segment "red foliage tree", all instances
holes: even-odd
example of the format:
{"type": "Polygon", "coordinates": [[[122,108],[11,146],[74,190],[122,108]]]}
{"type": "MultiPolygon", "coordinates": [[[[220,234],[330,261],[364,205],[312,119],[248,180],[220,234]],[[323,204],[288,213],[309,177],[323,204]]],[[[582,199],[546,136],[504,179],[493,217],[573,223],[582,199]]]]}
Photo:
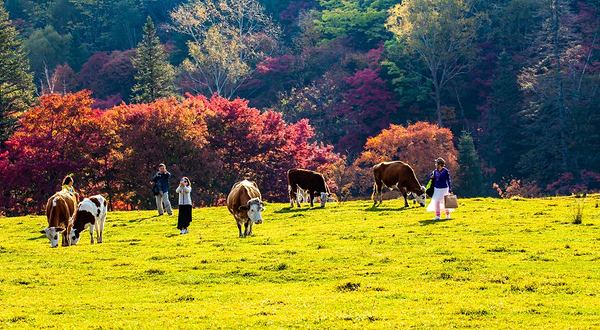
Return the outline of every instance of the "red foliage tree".
{"type": "Polygon", "coordinates": [[[209,107],[213,112],[207,119],[209,130],[208,138],[211,146],[221,163],[222,169],[219,182],[214,184],[222,191],[228,191],[235,181],[245,178],[257,181],[265,198],[279,200],[285,200],[287,195],[287,184],[286,171],[291,168],[298,167],[321,170],[337,160],[339,156],[332,152],[332,146],[325,146],[309,141],[314,135],[313,131],[306,119],[294,124],[287,124],[279,113],[269,111],[261,113],[255,108],[248,107],[248,102],[240,99],[231,101],[218,97],[214,97],[210,100],[209,107]]]}
{"type": "Polygon", "coordinates": [[[354,75],[344,79],[349,87],[349,91],[343,94],[344,102],[337,111],[337,116],[342,116],[341,123],[344,133],[337,145],[338,149],[353,152],[359,152],[367,139],[389,125],[399,110],[399,105],[394,94],[388,87],[386,81],[381,78],[379,61],[383,50],[383,45],[378,48],[370,51],[366,56],[370,63],[366,69],[356,71],[354,75]]]}
{"type": "Polygon", "coordinates": [[[102,100],[114,98],[117,95],[125,101],[129,99],[130,92],[134,82],[134,77],[135,71],[131,59],[135,54],[135,50],[129,50],[125,51],[114,51],[109,54],[105,52],[99,52],[95,53],[83,64],[81,69],[77,74],[80,88],[84,88],[90,90],[94,93],[94,97],[102,100]]]}
{"type": "Polygon", "coordinates": [[[212,155],[208,154],[206,137],[207,129],[204,120],[206,113],[206,100],[201,97],[185,99],[182,103],[172,99],[161,99],[149,104],[120,105],[106,111],[103,129],[109,132],[112,143],[112,153],[109,159],[111,168],[109,182],[111,193],[115,194],[117,200],[123,201],[132,208],[144,208],[153,206],[150,180],[156,171],[158,163],[165,163],[173,176],[171,188],[175,187],[176,179],[184,175],[189,177],[192,182],[195,201],[200,204],[206,202],[212,182],[216,170],[212,155]]]}
{"type": "Polygon", "coordinates": [[[141,208],[153,207],[150,181],[158,163],[166,163],[173,176],[172,189],[176,184],[175,179],[184,175],[191,178],[196,204],[219,204],[237,179],[248,178],[258,182],[266,199],[285,200],[287,195],[286,171],[294,166],[322,171],[340,158],[330,147],[310,141],[315,134],[306,119],[293,124],[286,123],[277,112],[262,112],[248,106],[248,102],[238,99],[231,101],[216,96],[209,100],[202,96],[188,96],[185,100],[161,99],[149,104],[121,105],[104,111],[92,110],[90,92],[62,95],[53,94],[43,96],[39,105],[23,115],[20,128],[7,143],[6,150],[0,151],[0,174],[7,189],[0,197],[0,208],[16,213],[41,211],[45,200],[57,190],[64,175],[74,173],[77,188],[83,190],[84,194],[107,193],[113,207],[141,208]]]}
{"type": "Polygon", "coordinates": [[[3,184],[6,189],[0,202],[0,207],[17,212],[40,212],[47,198],[59,189],[62,178],[68,174],[75,173],[75,180],[77,188],[93,190],[98,179],[98,161],[106,151],[102,132],[98,130],[98,114],[91,109],[92,100],[88,91],[83,91],[78,93],[65,95],[51,94],[42,96],[39,105],[24,113],[20,120],[20,127],[6,144],[6,149],[0,157],[3,184]]]}
{"type": "Polygon", "coordinates": [[[289,89],[298,84],[298,79],[296,74],[293,70],[293,66],[297,60],[295,56],[287,54],[279,57],[269,57],[258,64],[255,71],[252,76],[245,84],[240,87],[240,95],[251,96],[251,101],[254,106],[261,107],[265,107],[274,102],[278,92],[289,89]]]}

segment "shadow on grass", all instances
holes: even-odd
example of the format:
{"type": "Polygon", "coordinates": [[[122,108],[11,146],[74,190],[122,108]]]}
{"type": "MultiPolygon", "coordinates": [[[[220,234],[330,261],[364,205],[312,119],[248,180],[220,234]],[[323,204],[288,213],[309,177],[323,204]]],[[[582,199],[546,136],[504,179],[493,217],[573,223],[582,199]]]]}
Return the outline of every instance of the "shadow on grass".
{"type": "Polygon", "coordinates": [[[47,237],[45,236],[47,235],[43,234],[37,237],[32,237],[27,239],[28,241],[32,241],[39,240],[47,237]]]}
{"type": "Polygon", "coordinates": [[[147,220],[155,219],[161,217],[163,217],[163,215],[158,215],[158,214],[153,216],[147,217],[146,217],[131,219],[130,218],[129,223],[132,223],[136,222],[138,223],[147,220]]]}
{"type": "Polygon", "coordinates": [[[294,213],[319,210],[323,210],[324,208],[319,206],[311,208],[312,207],[300,207],[302,208],[293,207],[295,208],[287,207],[274,211],[274,213],[280,213],[278,214],[285,213],[294,213]]]}
{"type": "Polygon", "coordinates": [[[422,226],[429,225],[433,225],[439,223],[446,222],[451,220],[453,219],[442,219],[438,220],[423,220],[418,222],[421,223],[422,226]]]}
{"type": "Polygon", "coordinates": [[[397,208],[389,207],[369,207],[371,208],[364,209],[364,211],[369,212],[388,211],[398,211],[407,210],[410,208],[404,207],[395,207],[397,208]]]}

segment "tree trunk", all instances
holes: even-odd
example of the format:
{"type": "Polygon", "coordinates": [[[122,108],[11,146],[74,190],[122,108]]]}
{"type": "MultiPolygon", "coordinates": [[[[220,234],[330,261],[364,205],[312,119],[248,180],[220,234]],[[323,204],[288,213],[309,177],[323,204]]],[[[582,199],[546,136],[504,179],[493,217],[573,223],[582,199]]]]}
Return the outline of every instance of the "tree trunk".
{"type": "Polygon", "coordinates": [[[560,23],[559,10],[560,0],[553,0],[552,3],[553,34],[554,54],[556,65],[555,75],[557,92],[556,106],[558,110],[559,118],[559,128],[561,152],[561,166],[563,171],[568,171],[568,153],[566,139],[566,124],[567,116],[564,101],[564,90],[561,66],[560,48],[560,23]]]}
{"type": "Polygon", "coordinates": [[[434,83],[435,96],[436,106],[436,112],[438,119],[438,125],[440,128],[443,127],[442,115],[441,104],[441,89],[439,85],[435,82],[434,83]]]}

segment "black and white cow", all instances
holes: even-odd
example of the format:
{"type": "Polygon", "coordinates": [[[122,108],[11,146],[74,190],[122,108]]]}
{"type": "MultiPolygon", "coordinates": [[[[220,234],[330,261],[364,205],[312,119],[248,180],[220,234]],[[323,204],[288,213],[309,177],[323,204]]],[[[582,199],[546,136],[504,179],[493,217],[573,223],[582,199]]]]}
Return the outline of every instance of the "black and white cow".
{"type": "Polygon", "coordinates": [[[70,233],[71,243],[73,245],[77,244],[80,238],[80,234],[84,231],[86,227],[90,227],[91,244],[94,244],[94,239],[93,234],[95,228],[97,237],[97,243],[102,243],[103,239],[103,231],[107,213],[107,201],[102,195],[96,195],[91,197],[87,198],[80,202],[73,218],[72,228],[70,233]]]}

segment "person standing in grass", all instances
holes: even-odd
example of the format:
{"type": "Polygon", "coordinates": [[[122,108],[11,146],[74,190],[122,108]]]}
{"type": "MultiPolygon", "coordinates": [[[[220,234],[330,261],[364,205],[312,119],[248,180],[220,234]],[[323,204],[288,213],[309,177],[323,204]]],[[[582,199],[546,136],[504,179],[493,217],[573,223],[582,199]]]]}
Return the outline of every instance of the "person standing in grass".
{"type": "Polygon", "coordinates": [[[445,160],[442,158],[435,159],[436,169],[431,173],[430,178],[434,179],[434,192],[430,203],[427,208],[427,212],[435,212],[437,214],[433,220],[440,220],[441,211],[445,211],[447,220],[450,218],[450,212],[455,210],[453,209],[446,209],[444,206],[444,197],[452,192],[452,188],[450,174],[448,170],[445,166],[445,160]]]}
{"type": "Polygon", "coordinates": [[[181,230],[180,234],[185,234],[189,233],[188,227],[192,219],[192,212],[191,189],[191,185],[189,180],[187,177],[183,177],[180,181],[179,185],[175,192],[179,194],[179,208],[177,229],[181,230]]]}
{"type": "Polygon", "coordinates": [[[66,191],[70,193],[75,196],[76,201],[78,201],[79,197],[79,195],[75,190],[73,186],[74,182],[72,177],[69,175],[67,175],[63,180],[62,184],[61,189],[66,191]]]}
{"type": "Polygon", "coordinates": [[[172,175],[166,170],[166,165],[161,163],[158,167],[158,171],[151,180],[156,183],[159,189],[159,193],[156,196],[156,202],[159,215],[163,215],[163,203],[168,215],[172,215],[172,211],[168,193],[169,189],[168,185],[168,181],[172,175]]]}

